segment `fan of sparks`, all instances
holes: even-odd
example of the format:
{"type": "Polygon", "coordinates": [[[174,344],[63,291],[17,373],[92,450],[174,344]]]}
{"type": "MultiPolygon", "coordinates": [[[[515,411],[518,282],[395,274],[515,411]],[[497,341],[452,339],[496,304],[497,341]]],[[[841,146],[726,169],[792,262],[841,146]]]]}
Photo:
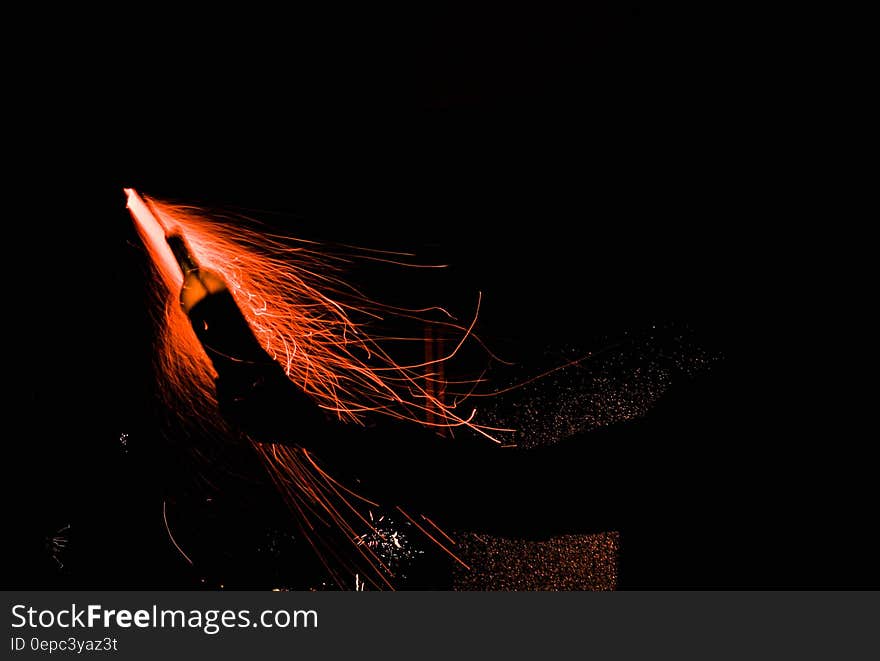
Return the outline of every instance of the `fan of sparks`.
{"type": "MultiPolygon", "coordinates": [[[[373,301],[344,279],[345,271],[357,260],[379,261],[409,266],[401,261],[408,255],[350,248],[345,250],[276,233],[252,218],[207,211],[196,206],[172,204],[126,189],[127,205],[154,267],[150,290],[156,322],[156,375],[166,408],[209,430],[223,430],[225,424],[216,412],[215,372],[177,299],[184,278],[164,237],[173,233],[183,235],[199,265],[221,275],[263,349],[283,367],[287,377],[325,411],[343,422],[361,424],[367,415],[384,415],[448,433],[462,427],[496,442],[499,434],[510,430],[478,424],[465,391],[451,402],[445,401],[451,385],[472,393],[482,379],[449,384],[443,367],[473,335],[479,309],[479,297],[472,321],[463,325],[442,308],[405,309],[373,301]],[[425,340],[376,334],[372,329],[381,321],[386,328],[396,318],[441,329],[444,336],[454,338],[443,353],[431,351],[423,361],[399,362],[392,356],[394,343],[425,340]]],[[[392,587],[390,571],[361,543],[362,528],[373,529],[361,508],[378,506],[336,482],[305,449],[274,445],[271,439],[251,439],[257,452],[323,560],[329,555],[315,540],[321,526],[333,526],[347,535],[366,566],[347,566],[344,571],[359,571],[374,587],[392,587]]],[[[325,559],[325,565],[341,586],[351,582],[325,559]]],[[[449,543],[437,545],[458,561],[449,543]]]]}

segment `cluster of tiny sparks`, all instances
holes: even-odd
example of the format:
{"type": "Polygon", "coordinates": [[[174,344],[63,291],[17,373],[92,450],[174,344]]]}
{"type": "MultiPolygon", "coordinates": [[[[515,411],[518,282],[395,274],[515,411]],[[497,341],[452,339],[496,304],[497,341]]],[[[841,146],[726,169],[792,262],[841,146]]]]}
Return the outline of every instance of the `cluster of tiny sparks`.
{"type": "MultiPolygon", "coordinates": [[[[709,367],[717,358],[698,346],[686,329],[668,326],[625,337],[581,360],[575,360],[567,367],[508,392],[501,392],[483,408],[483,417],[495,424],[516,428],[515,443],[523,447],[549,445],[579,433],[643,417],[677,380],[688,379],[709,367]]],[[[568,356],[578,356],[578,351],[568,350],[568,356]]]]}
{"type": "Polygon", "coordinates": [[[396,575],[401,578],[406,577],[402,570],[424,552],[413,540],[411,534],[412,526],[407,522],[400,523],[390,514],[375,515],[371,510],[369,516],[372,526],[364,533],[357,538],[357,545],[368,545],[396,575]]]}
{"type": "Polygon", "coordinates": [[[458,590],[516,590],[523,591],[546,590],[613,590],[617,587],[619,532],[606,532],[586,535],[564,535],[540,541],[513,539],[470,533],[459,535],[459,547],[461,555],[474,571],[456,570],[453,587],[458,590]]]}

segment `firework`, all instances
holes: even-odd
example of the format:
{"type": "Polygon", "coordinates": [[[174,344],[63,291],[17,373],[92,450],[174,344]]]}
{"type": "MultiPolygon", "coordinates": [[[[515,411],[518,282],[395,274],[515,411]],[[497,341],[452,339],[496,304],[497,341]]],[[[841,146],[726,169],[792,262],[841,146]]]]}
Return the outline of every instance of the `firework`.
{"type": "MultiPolygon", "coordinates": [[[[341,278],[342,267],[359,258],[399,262],[399,254],[348,252],[340,255],[315,243],[278,236],[244,218],[218,220],[193,207],[173,206],[128,190],[128,206],[155,267],[152,285],[157,325],[157,374],[165,403],[216,436],[235,435],[222,414],[218,389],[236,373],[245,373],[238,381],[252,383],[251,370],[278,372],[295,389],[287,393],[306,397],[291,420],[300,424],[311,407],[340,422],[361,424],[366,414],[382,415],[434,429],[466,428],[490,439],[500,430],[475,423],[475,409],[461,414],[466,397],[447,405],[442,364],[454,357],[471,336],[477,316],[466,326],[458,324],[447,312],[438,308],[411,310],[386,306],[367,298],[341,278]],[[371,330],[374,323],[394,315],[460,334],[449,352],[412,363],[396,362],[388,345],[408,338],[380,336],[371,330]],[[441,314],[445,320],[429,320],[427,313],[441,314]]],[[[375,526],[370,511],[380,505],[349,489],[331,475],[308,449],[328,442],[318,425],[305,425],[311,433],[283,446],[276,431],[252,435],[252,423],[242,429],[324,565],[339,587],[349,584],[345,576],[357,575],[356,587],[393,588],[399,556],[383,552],[389,543],[401,552],[407,538],[399,532],[387,534],[375,526]],[[338,552],[340,538],[349,546],[349,558],[338,552]],[[381,544],[367,542],[370,535],[385,541],[381,544]]],[[[452,539],[426,518],[421,524],[403,509],[397,508],[410,525],[457,561],[452,539]]],[[[169,538],[187,562],[193,562],[173,538],[163,506],[169,538]]]]}

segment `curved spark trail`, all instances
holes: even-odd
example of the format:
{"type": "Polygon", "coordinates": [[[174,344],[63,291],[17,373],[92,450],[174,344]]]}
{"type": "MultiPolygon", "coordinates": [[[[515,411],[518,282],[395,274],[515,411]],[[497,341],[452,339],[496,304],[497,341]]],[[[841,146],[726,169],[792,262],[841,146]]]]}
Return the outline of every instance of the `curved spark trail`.
{"type": "Polygon", "coordinates": [[[170,540],[175,547],[191,566],[194,564],[190,557],[186,554],[177,542],[174,537],[172,533],[168,522],[166,505],[167,505],[166,501],[163,501],[163,518],[166,529],[170,540]]]}
{"type": "MultiPolygon", "coordinates": [[[[262,347],[283,367],[287,377],[326,411],[344,422],[359,424],[367,414],[383,415],[439,430],[465,427],[498,443],[492,434],[510,430],[475,423],[476,409],[459,411],[467,396],[448,404],[443,396],[449,384],[438,367],[456,355],[473,333],[476,318],[463,326],[442,308],[406,309],[387,306],[368,298],[342,279],[343,270],[359,260],[388,262],[408,266],[398,258],[406,255],[345,247],[346,252],[335,252],[320,244],[272,233],[251,219],[206,213],[198,207],[168,204],[126,188],[129,209],[155,269],[151,292],[157,329],[156,371],[166,408],[184,418],[181,426],[194,425],[210,435],[224,437],[233,433],[219,415],[214,382],[217,375],[177,298],[184,278],[165,237],[173,233],[183,235],[198,263],[222,277],[262,347]],[[414,320],[460,334],[451,351],[414,363],[398,363],[388,345],[424,338],[383,337],[371,331],[373,323],[396,318],[414,320]],[[423,315],[437,310],[446,318],[438,322],[423,315]]],[[[304,448],[273,444],[271,439],[248,439],[292,511],[296,513],[298,524],[339,587],[347,586],[355,573],[375,588],[393,588],[393,573],[369,546],[355,543],[364,527],[380,535],[361,508],[378,505],[349,490],[328,474],[304,448]],[[351,542],[356,553],[354,562],[342,558],[325,538],[328,530],[341,531],[351,542]]],[[[461,562],[448,547],[401,510],[429,540],[461,562]]]]}

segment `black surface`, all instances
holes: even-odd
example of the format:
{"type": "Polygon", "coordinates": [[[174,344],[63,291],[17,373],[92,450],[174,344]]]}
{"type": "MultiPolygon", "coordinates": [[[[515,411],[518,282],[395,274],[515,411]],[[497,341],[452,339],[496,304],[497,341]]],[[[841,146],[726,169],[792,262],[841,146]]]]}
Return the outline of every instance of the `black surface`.
{"type": "MultiPolygon", "coordinates": [[[[7,500],[5,584],[25,586],[197,587],[199,582],[169,543],[160,515],[164,486],[176,468],[151,440],[150,332],[143,300],[143,259],[124,206],[123,185],[164,197],[281,212],[302,218],[302,235],[389,249],[409,248],[450,261],[448,306],[467,311],[478,289],[485,295],[480,329],[524,353],[670,321],[689,325],[701,342],[724,356],[709,372],[672,388],[646,418],[595,435],[614,434],[620,451],[608,497],[630,517],[621,522],[623,586],[877,586],[866,460],[846,411],[850,387],[826,351],[836,318],[817,301],[815,245],[805,252],[800,231],[770,198],[776,193],[754,104],[760,92],[755,66],[722,17],[599,4],[598,8],[489,11],[430,21],[402,47],[344,53],[329,46],[306,61],[287,51],[288,38],[240,27],[231,36],[179,35],[162,43],[122,37],[117,49],[65,59],[60,52],[50,73],[27,78],[18,169],[26,209],[10,231],[26,262],[7,283],[13,384],[23,399],[13,407],[6,436],[7,500]],[[44,537],[71,522],[68,570],[58,571],[44,550],[44,537]],[[118,440],[122,432],[132,433],[131,450],[123,455],[118,440]],[[128,74],[110,75],[108,62],[117,57],[128,74]],[[286,76],[292,70],[309,71],[309,84],[286,76]]],[[[609,503],[583,500],[591,485],[569,481],[570,494],[558,506],[578,521],[609,503]]]]}

